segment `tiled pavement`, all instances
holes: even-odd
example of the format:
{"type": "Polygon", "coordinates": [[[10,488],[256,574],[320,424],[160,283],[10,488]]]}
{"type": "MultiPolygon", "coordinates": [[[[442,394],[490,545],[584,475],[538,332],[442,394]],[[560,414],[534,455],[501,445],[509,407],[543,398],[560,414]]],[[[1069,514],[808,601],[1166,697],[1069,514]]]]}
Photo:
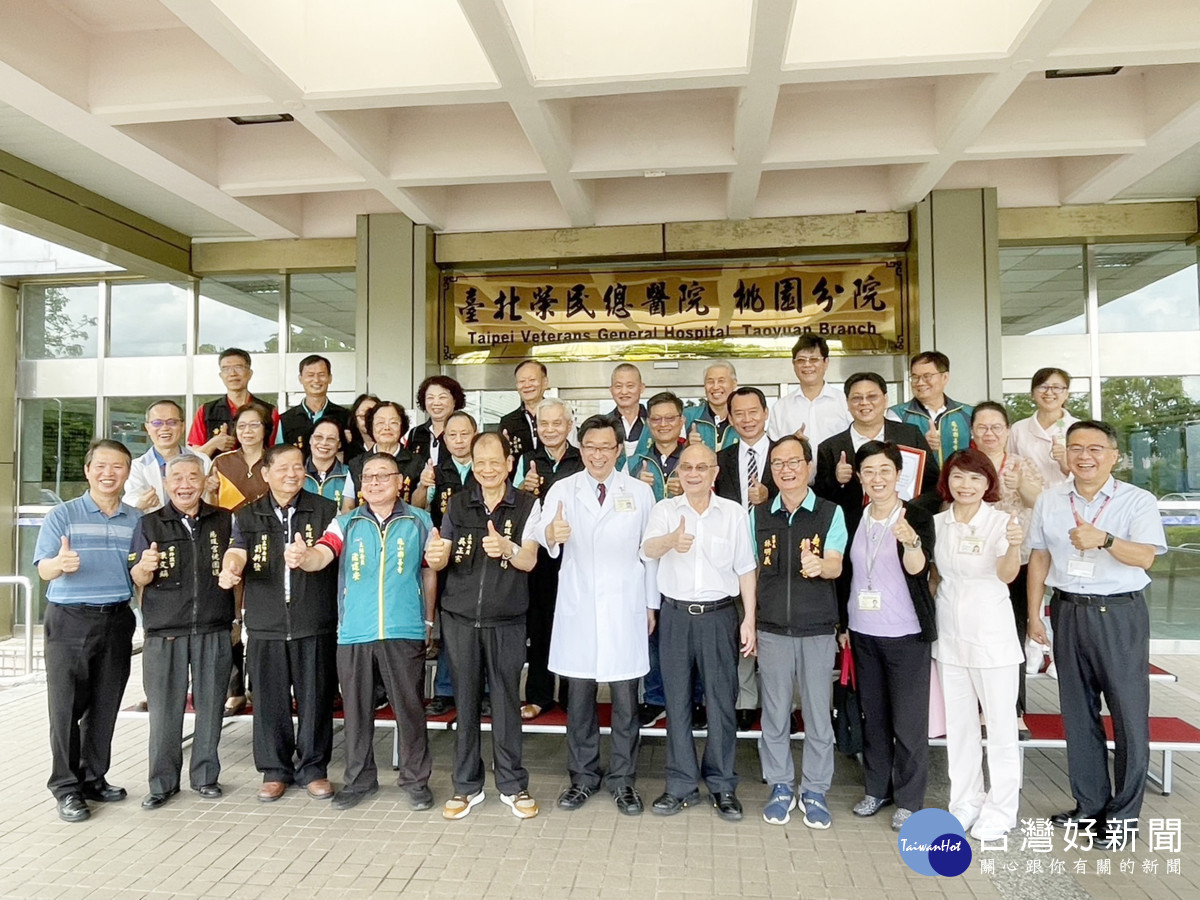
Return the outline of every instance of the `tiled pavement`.
{"type": "MultiPolygon", "coordinates": [[[[953,879],[918,876],[901,862],[887,811],[872,819],[858,820],[848,811],[861,795],[859,766],[841,756],[829,799],[835,826],[825,833],[808,830],[796,815],[787,827],[768,826],[757,815],[768,791],[760,782],[753,742],[741,741],[738,761],[747,818],[739,824],[722,823],[708,808],[694,808],[672,818],[620,816],[603,793],[574,814],[558,811],[553,801],[567,783],[563,738],[553,735],[526,736],[526,759],[543,813],[532,821],[517,821],[488,784],[488,800],[460,822],[443,821],[439,806],[449,795],[453,733],[433,733],[435,809],[410,813],[390,780],[373,801],[341,814],[295,790],[274,804],[257,803],[249,723],[229,726],[222,741],[224,799],[210,803],[187,791],[154,813],[137,806],[145,791],[147,730],[145,722],[119,722],[110,782],[129,788],[129,801],[95,808],[91,821],[77,825],[62,824],[44,787],[48,766],[44,685],[34,683],[0,689],[0,799],[0,896],[49,898],[166,897],[322,898],[455,896],[572,898],[679,897],[1047,897],[1194,898],[1200,896],[1200,758],[1177,757],[1175,793],[1166,799],[1149,787],[1142,826],[1151,818],[1182,818],[1181,852],[1150,852],[1140,842],[1138,852],[1111,857],[1112,874],[1096,874],[1105,853],[1064,853],[1061,835],[1055,835],[1052,853],[1020,852],[1021,836],[1015,834],[1008,854],[979,854],[965,875],[953,879]],[[993,874],[983,872],[979,859],[995,858],[993,874]],[[1180,874],[1167,874],[1170,859],[1180,860],[1180,874]],[[1134,873],[1120,871],[1124,858],[1133,858],[1134,873]],[[1142,871],[1144,861],[1157,862],[1157,874],[1142,871]],[[1087,873],[1074,874],[1077,859],[1083,859],[1087,873]]],[[[1021,816],[1044,817],[1070,806],[1063,751],[1029,751],[1027,757],[1021,816]]],[[[1156,663],[1180,675],[1180,684],[1152,686],[1153,712],[1200,722],[1200,657],[1155,657],[1156,663]]],[[[663,740],[644,740],[639,762],[640,786],[647,804],[663,789],[663,740]]],[[[928,805],[946,805],[945,751],[935,750],[928,805]]],[[[1032,685],[1031,708],[1050,712],[1057,707],[1053,682],[1032,685]]],[[[392,732],[379,729],[377,751],[387,781],[392,732]]],[[[136,657],[128,700],[140,699],[140,657],[136,657]]],[[[337,783],[342,760],[338,740],[331,774],[337,783]]]]}

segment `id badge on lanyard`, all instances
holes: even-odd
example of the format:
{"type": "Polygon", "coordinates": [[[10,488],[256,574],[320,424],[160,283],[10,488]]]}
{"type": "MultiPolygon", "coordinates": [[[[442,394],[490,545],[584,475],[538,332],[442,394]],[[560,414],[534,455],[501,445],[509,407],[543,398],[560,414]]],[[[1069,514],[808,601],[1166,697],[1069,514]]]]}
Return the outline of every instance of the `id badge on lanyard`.
{"type": "Polygon", "coordinates": [[[882,524],[878,540],[873,538],[870,530],[875,521],[867,515],[867,577],[868,585],[866,589],[859,589],[857,596],[858,610],[863,611],[880,611],[882,607],[882,592],[873,588],[873,572],[878,555],[882,547],[891,535],[890,528],[896,522],[903,507],[899,502],[897,506],[882,524]]]}

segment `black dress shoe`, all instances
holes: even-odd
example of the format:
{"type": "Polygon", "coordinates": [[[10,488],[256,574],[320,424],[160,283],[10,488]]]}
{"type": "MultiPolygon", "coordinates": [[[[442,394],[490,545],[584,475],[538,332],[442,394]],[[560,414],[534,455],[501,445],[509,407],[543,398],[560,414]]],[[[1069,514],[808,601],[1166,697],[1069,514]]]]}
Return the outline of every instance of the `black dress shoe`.
{"type": "Polygon", "coordinates": [[[644,703],[639,706],[638,717],[639,723],[641,727],[649,727],[665,718],[665,708],[657,704],[644,703]]]}
{"type": "Polygon", "coordinates": [[[194,788],[195,792],[205,799],[217,799],[221,797],[223,793],[221,786],[217,783],[211,783],[213,784],[203,785],[194,788]]]}
{"type": "Polygon", "coordinates": [[[752,730],[757,722],[759,717],[759,711],[756,709],[738,709],[735,714],[736,720],[737,730],[743,732],[752,730]]]}
{"type": "Polygon", "coordinates": [[[557,802],[560,809],[575,810],[581,807],[595,792],[595,788],[574,784],[560,794],[557,802]]]}
{"type": "Polygon", "coordinates": [[[123,788],[112,786],[102,779],[100,781],[84,785],[83,794],[86,799],[102,803],[118,802],[126,799],[127,791],[123,788]]]}
{"type": "Polygon", "coordinates": [[[1081,814],[1077,806],[1076,808],[1068,812],[1057,813],[1051,816],[1050,820],[1053,826],[1059,828],[1065,828],[1071,825],[1082,825],[1089,822],[1095,822],[1093,828],[1098,825],[1102,832],[1104,828],[1104,823],[1101,816],[1086,816],[1081,814]]]}
{"type": "Polygon", "coordinates": [[[179,792],[178,788],[165,793],[150,793],[141,801],[141,807],[146,810],[153,810],[159,808],[168,802],[170,798],[179,792]]]}
{"type": "Polygon", "coordinates": [[[426,716],[439,716],[447,714],[455,709],[455,702],[453,698],[439,695],[430,700],[425,709],[426,716]]]}
{"type": "Polygon", "coordinates": [[[90,816],[91,812],[84,799],[83,795],[77,792],[73,792],[63,796],[57,800],[57,811],[60,819],[66,822],[75,823],[87,820],[90,816]]]}
{"type": "Polygon", "coordinates": [[[353,791],[344,788],[334,794],[331,805],[334,809],[345,810],[355,807],[365,799],[378,791],[378,786],[377,784],[363,790],[353,791]]]}
{"type": "Polygon", "coordinates": [[[654,814],[666,816],[676,814],[689,807],[699,804],[702,797],[698,789],[683,797],[678,797],[666,792],[659,796],[653,803],[651,809],[654,814]]]}
{"type": "Polygon", "coordinates": [[[614,800],[619,811],[625,815],[634,816],[642,814],[644,810],[643,800],[634,786],[626,786],[612,792],[614,800]]]}
{"type": "Polygon", "coordinates": [[[734,791],[723,791],[712,794],[712,803],[719,817],[728,821],[740,821],[743,817],[743,808],[734,791]]]}
{"type": "Polygon", "coordinates": [[[704,730],[707,728],[708,720],[706,707],[701,704],[693,706],[692,719],[692,730],[704,730]]]}

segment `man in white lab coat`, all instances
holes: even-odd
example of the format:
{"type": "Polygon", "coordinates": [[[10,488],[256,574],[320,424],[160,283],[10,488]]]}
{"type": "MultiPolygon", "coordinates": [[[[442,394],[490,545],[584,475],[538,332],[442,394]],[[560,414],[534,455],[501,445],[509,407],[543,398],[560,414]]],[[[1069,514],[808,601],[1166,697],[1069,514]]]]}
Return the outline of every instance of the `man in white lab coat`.
{"type": "Polygon", "coordinates": [[[621,446],[619,424],[612,416],[594,416],[583,422],[578,434],[585,471],[556,482],[546,496],[535,535],[552,557],[563,553],[550,650],[549,669],[568,680],[568,767],[572,784],[558,799],[560,809],[576,810],[601,786],[599,732],[596,704],[598,683],[609,683],[612,706],[610,767],[605,782],[622,814],[638,815],[645,809],[635,786],[638,738],[637,701],[638,680],[649,670],[648,636],[655,626],[659,598],[656,585],[656,565],[640,559],[640,543],[655,501],[652,490],[641,481],[615,469],[621,446]]]}

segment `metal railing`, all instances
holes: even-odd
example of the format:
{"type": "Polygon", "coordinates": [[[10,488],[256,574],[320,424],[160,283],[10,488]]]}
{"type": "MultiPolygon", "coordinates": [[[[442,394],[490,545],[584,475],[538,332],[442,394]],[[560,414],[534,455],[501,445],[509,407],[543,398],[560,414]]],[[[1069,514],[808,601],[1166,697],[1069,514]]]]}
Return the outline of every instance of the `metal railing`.
{"type": "Polygon", "coordinates": [[[31,582],[28,577],[20,575],[5,575],[0,577],[0,586],[16,586],[22,589],[24,596],[25,618],[25,652],[24,675],[30,675],[33,671],[34,615],[34,596],[31,582]]]}

